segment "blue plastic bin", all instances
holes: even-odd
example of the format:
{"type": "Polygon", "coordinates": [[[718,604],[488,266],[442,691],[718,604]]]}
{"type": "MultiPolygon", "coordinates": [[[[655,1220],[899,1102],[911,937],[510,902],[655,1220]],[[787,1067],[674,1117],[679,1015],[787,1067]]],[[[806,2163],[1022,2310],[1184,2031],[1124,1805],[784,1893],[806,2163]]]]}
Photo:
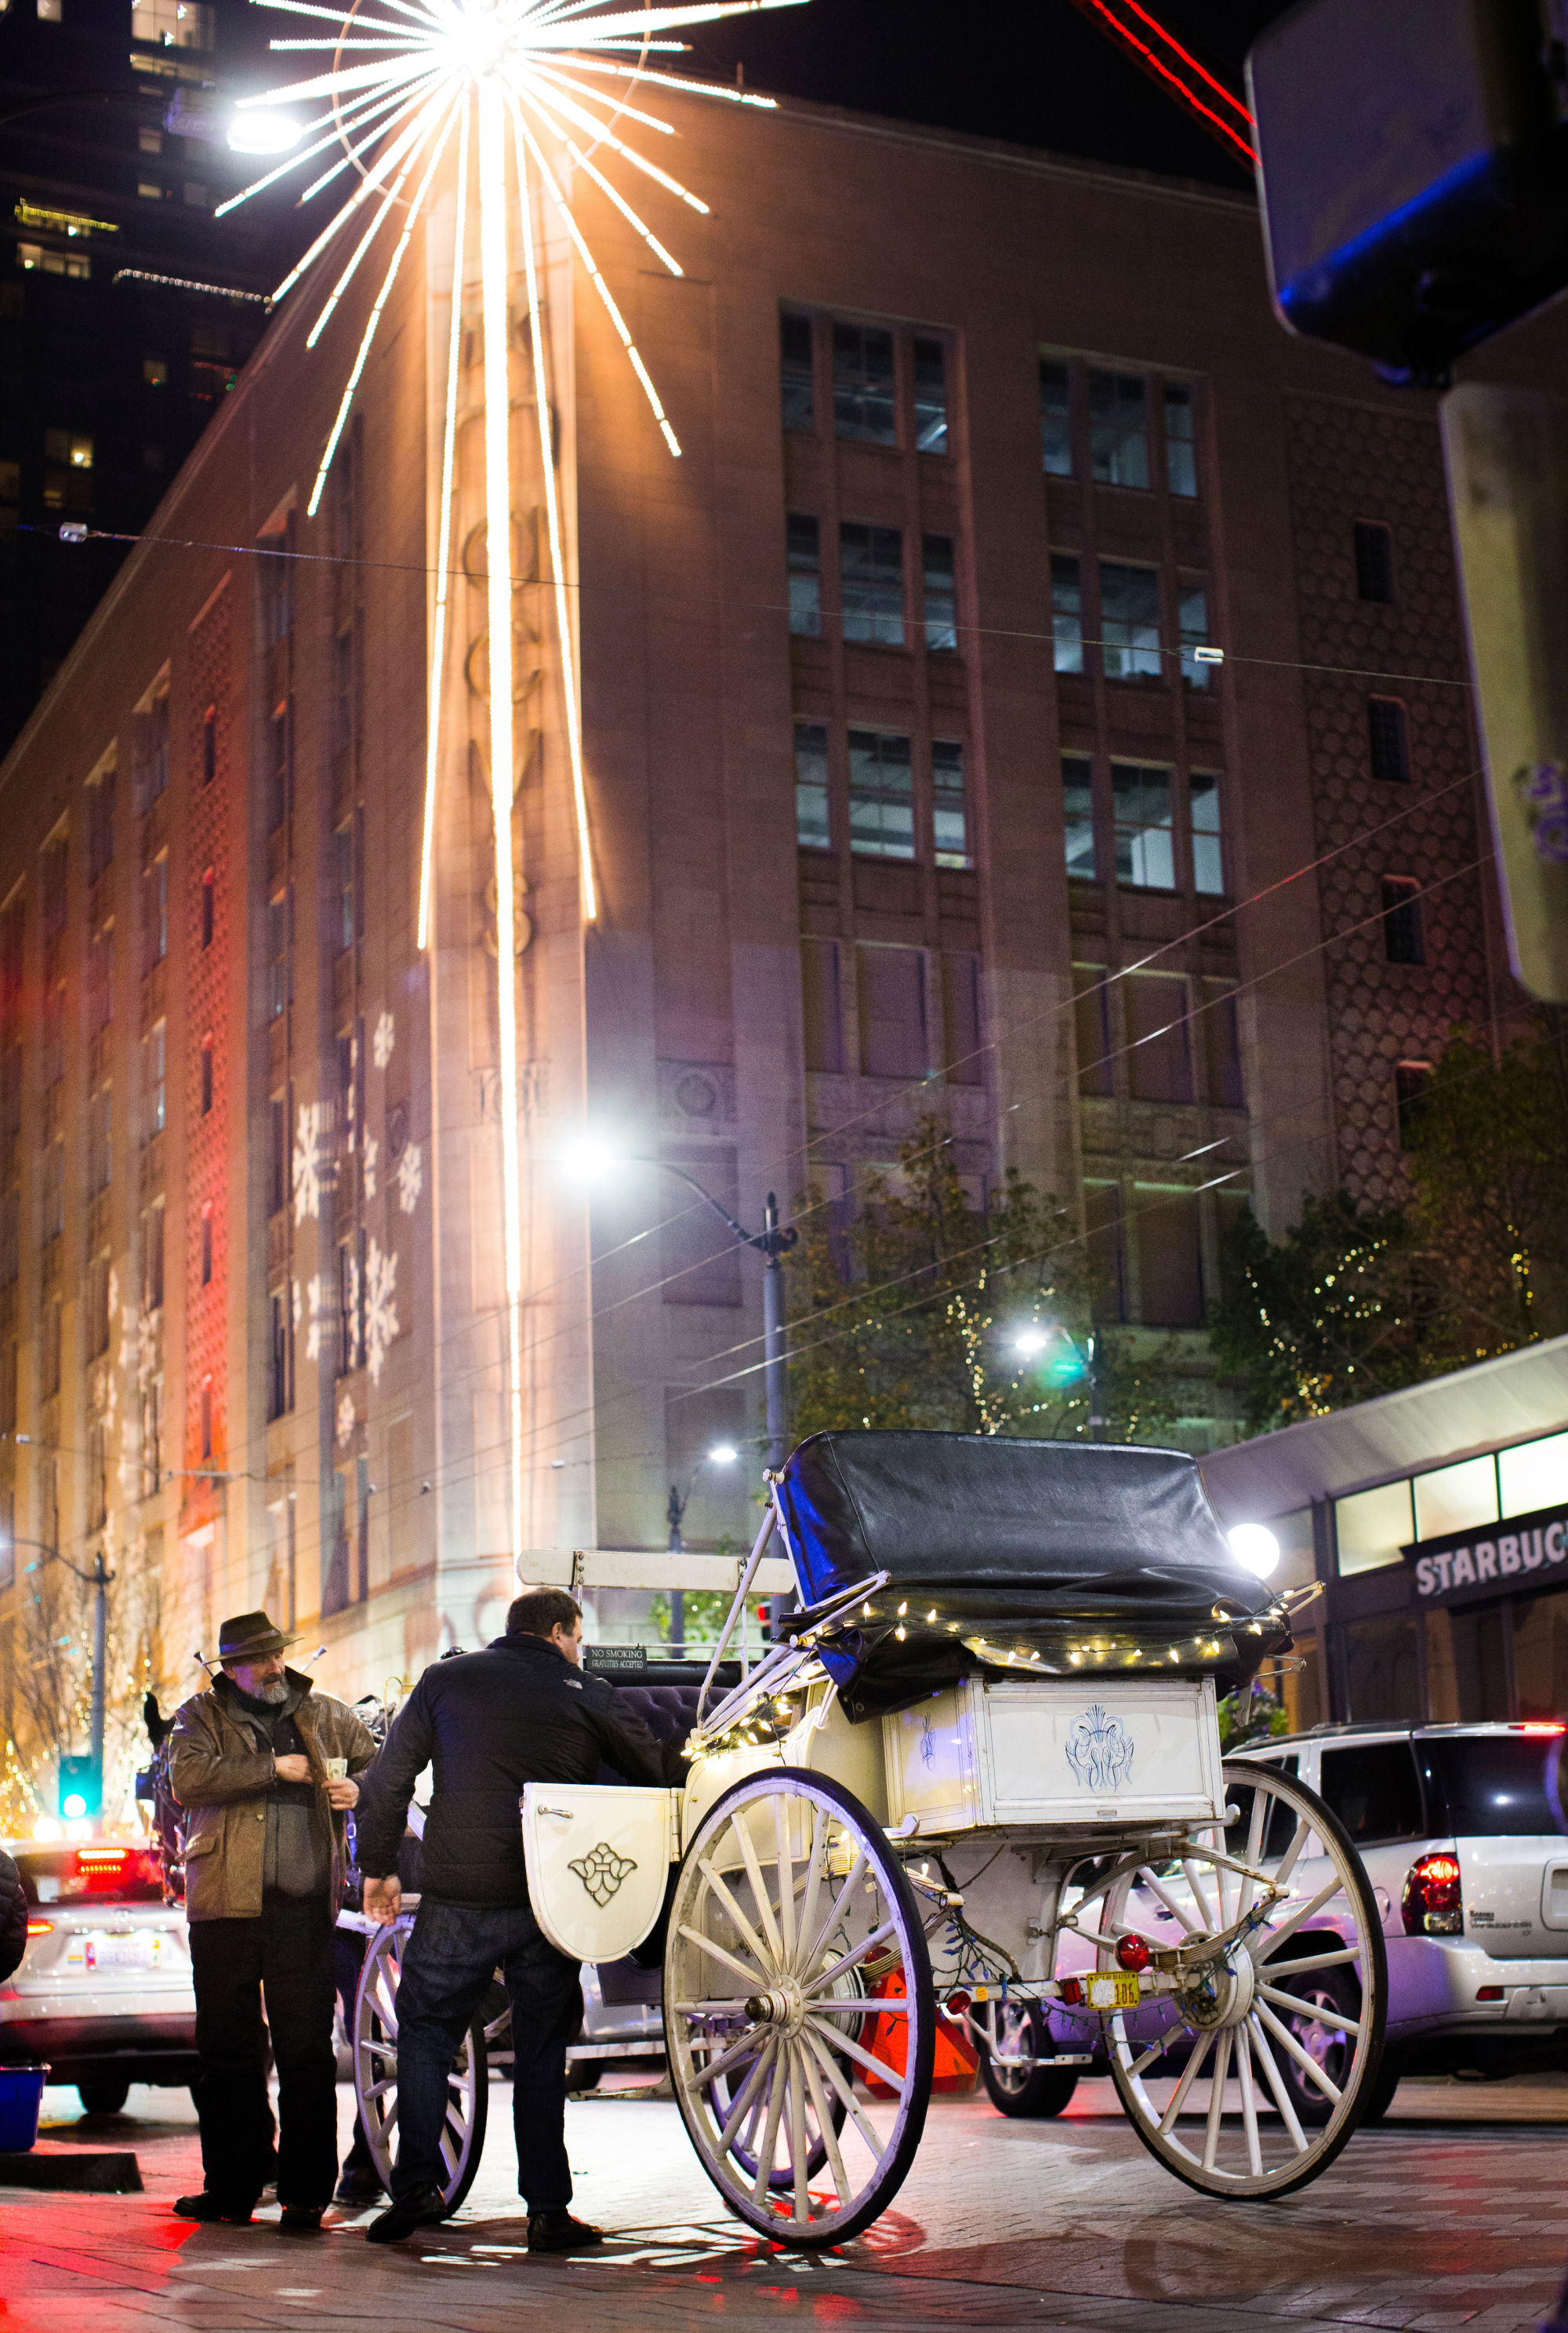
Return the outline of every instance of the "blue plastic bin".
{"type": "Polygon", "coordinates": [[[0,2067],[0,2152],[24,2152],[36,2145],[42,2096],[51,2070],[47,2066],[0,2067]]]}

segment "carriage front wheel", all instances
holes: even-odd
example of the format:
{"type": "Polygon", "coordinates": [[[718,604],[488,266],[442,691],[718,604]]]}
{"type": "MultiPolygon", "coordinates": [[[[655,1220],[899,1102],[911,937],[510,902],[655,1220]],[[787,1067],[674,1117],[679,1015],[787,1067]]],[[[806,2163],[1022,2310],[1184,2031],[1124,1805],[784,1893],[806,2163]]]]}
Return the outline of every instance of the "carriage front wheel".
{"type": "Polygon", "coordinates": [[[905,2176],[923,2128],[932,2080],[935,2015],[929,1957],[915,1896],[884,1835],[862,1804],[837,1783],[802,1770],[771,1769],[736,1784],[712,1806],[682,1862],[669,1916],[663,1990],[666,2049],[674,2097],[703,2167],[731,2211],[773,2240],[809,2248],[840,2242],[859,2232],[886,2209],[905,2176]]]}
{"type": "MultiPolygon", "coordinates": [[[[416,1916],[410,1911],[378,1931],[368,1944],[356,1995],[352,2039],[355,2087],[360,2117],[378,2177],[390,2194],[397,2117],[397,1997],[402,1954],[416,1916]]],[[[477,2175],[484,2139],[488,2098],[488,2069],[482,2021],[476,2017],[454,2059],[448,2079],[447,2111],[441,2141],[442,2190],[448,2213],[457,2211],[477,2175]]]]}

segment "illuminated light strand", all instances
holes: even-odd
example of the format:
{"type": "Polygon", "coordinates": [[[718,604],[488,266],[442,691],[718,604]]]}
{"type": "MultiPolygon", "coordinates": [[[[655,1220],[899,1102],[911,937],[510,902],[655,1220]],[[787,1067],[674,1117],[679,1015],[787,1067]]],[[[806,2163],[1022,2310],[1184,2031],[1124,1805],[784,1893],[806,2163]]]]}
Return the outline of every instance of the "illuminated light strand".
{"type": "MultiPolygon", "coordinates": [[[[504,120],[502,94],[492,77],[478,91],[480,228],[483,356],[488,642],[492,802],[495,856],[498,1020],[503,1190],[503,1263],[507,1301],[512,1555],[516,1560],[522,1549],[521,1283],[521,1167],[518,1123],[515,925],[512,845],[514,773],[508,282],[504,120]]],[[[528,191],[525,180],[519,188],[529,264],[529,291],[538,371],[538,331],[528,191]]],[[[540,390],[548,480],[548,412],[540,390]]]]}
{"type": "Polygon", "coordinates": [[[617,306],[578,226],[571,211],[539,146],[521,119],[514,120],[519,140],[525,142],[566,226],[584,265],[610,317],[672,454],[678,458],[682,451],[653,383],[617,306]]]}
{"type": "Polygon", "coordinates": [[[534,103],[543,110],[554,107],[589,133],[597,142],[607,145],[699,213],[707,216],[711,207],[679,182],[620,139],[575,101],[553,91],[548,101],[535,89],[530,92],[534,103]]]}
{"type": "Polygon", "coordinates": [[[415,229],[418,209],[443,154],[457,111],[454,106],[429,162],[423,183],[409,209],[409,214],[369,318],[330,433],[307,507],[307,518],[315,517],[332,459],[348,419],[353,398],[378,331],[379,322],[415,229]]]}
{"type": "Polygon", "coordinates": [[[568,137],[564,142],[575,163],[591,178],[671,273],[678,278],[684,278],[684,272],[664,245],[607,178],[597,168],[573,139],[568,137]]]}
{"type": "MultiPolygon", "coordinates": [[[[274,302],[282,299],[296,284],[359,207],[376,193],[387,173],[397,168],[417,129],[417,123],[408,125],[370,171],[365,175],[353,196],[348,199],[273,292],[274,302]]],[[[423,97],[416,101],[421,105],[427,101],[423,97]]]]}
{"type": "MultiPolygon", "coordinates": [[[[302,137],[322,129],[326,132],[309,146],[295,148],[281,163],[216,207],[213,216],[222,217],[339,141],[342,130],[361,128],[377,116],[404,104],[407,93],[402,87],[386,98],[372,91],[341,113],[331,108],[304,127],[302,137]]],[[[433,67],[429,78],[433,81],[439,76],[433,67]]]]}
{"type": "Polygon", "coordinates": [[[1194,91],[1116,16],[1104,0],[1077,0],[1077,5],[1092,9],[1107,22],[1118,38],[1142,58],[1152,72],[1176,90],[1184,104],[1210,125],[1226,140],[1239,150],[1250,163],[1257,163],[1256,150],[1225,120],[1202,101],[1194,91]]]}
{"type": "MultiPolygon", "coordinates": [[[[283,12],[296,14],[330,22],[341,28],[345,21],[343,9],[317,5],[317,0],[260,0],[260,4],[283,12]]],[[[352,19],[356,25],[401,34],[401,28],[382,24],[378,19],[357,15],[352,19]]],[[[237,110],[243,110],[263,101],[252,97],[235,101],[237,110]]],[[[283,46],[281,42],[271,42],[268,46],[274,48],[283,46]]],[[[391,0],[382,0],[382,5],[389,5],[391,0]]],[[[403,36],[418,37],[415,34],[403,36]]]]}
{"type": "MultiPolygon", "coordinates": [[[[607,39],[617,34],[636,35],[640,28],[651,33],[665,26],[686,25],[715,22],[740,14],[804,4],[804,0],[707,0],[707,5],[693,6],[684,5],[677,5],[630,9],[613,16],[594,19],[593,29],[596,39],[607,39]]],[[[576,0],[576,5],[540,20],[540,30],[547,34],[565,21],[595,5],[597,0],[576,0]]],[[[567,31],[554,45],[573,46],[576,35],[567,31]]],[[[531,33],[531,40],[545,45],[538,32],[531,33]]]]}
{"type": "Polygon", "coordinates": [[[578,96],[596,105],[609,108],[615,117],[635,120],[663,134],[673,137],[675,133],[673,124],[629,104],[617,104],[613,98],[581,83],[557,66],[541,64],[535,69],[540,76],[559,86],[576,91],[578,96]]]}
{"type": "MultiPolygon", "coordinates": [[[[310,201],[329,184],[349,169],[378,139],[387,136],[411,114],[416,114],[432,93],[438,95],[446,76],[433,69],[410,82],[406,79],[397,93],[399,102],[380,127],[359,138],[358,144],[346,144],[340,158],[304,188],[300,199],[301,205],[310,201]]],[[[371,186],[378,184],[406,149],[406,144],[390,149],[366,175],[371,186]]]]}
{"type": "MultiPolygon", "coordinates": [[[[366,88],[378,82],[384,85],[396,77],[394,69],[385,62],[342,68],[341,72],[323,74],[303,82],[290,84],[262,94],[250,101],[253,105],[270,105],[352,89],[366,88]]],[[[430,59],[428,46],[420,51],[424,60],[423,70],[443,70],[430,59]]]]}
{"type": "Polygon", "coordinates": [[[766,96],[741,91],[731,86],[697,81],[676,75],[626,66],[578,55],[573,59],[574,70],[649,82],[684,92],[700,94],[762,110],[778,110],[778,101],[766,96]]]}
{"type": "Polygon", "coordinates": [[[432,101],[416,127],[417,134],[414,137],[399,174],[386,194],[320,312],[305,341],[307,350],[314,349],[376,236],[379,227],[399,198],[417,162],[423,149],[436,127],[441,99],[432,101]]]}
{"type": "Polygon", "coordinates": [[[1256,129],[1256,120],[1247,106],[1200,64],[1197,59],[1156,19],[1135,0],[1122,0],[1122,5],[1144,24],[1209,87],[1247,123],[1249,129],[1256,129]]]}
{"type": "Polygon", "coordinates": [[[431,944],[436,792],[445,658],[460,363],[470,128],[469,107],[464,100],[458,152],[453,285],[437,542],[436,581],[426,750],[426,783],[422,840],[417,945],[422,953],[431,944]]]}
{"type": "Polygon", "coordinates": [[[268,46],[276,53],[324,52],[339,53],[345,50],[392,51],[397,53],[417,53],[427,56],[429,44],[416,34],[400,33],[378,39],[330,39],[316,37],[272,41],[268,46]]]}

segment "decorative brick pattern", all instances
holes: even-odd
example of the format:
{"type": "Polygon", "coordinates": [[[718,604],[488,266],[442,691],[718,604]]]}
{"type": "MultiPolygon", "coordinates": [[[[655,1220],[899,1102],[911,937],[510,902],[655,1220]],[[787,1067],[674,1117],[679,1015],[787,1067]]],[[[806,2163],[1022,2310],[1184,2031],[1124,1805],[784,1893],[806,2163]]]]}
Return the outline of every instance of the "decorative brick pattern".
{"type": "MultiPolygon", "coordinates": [[[[185,1095],[187,1182],[184,1234],[186,1289],[185,1467],[223,1466],[226,1455],[226,1346],[228,1285],[227,1154],[231,1085],[244,1067],[229,1059],[230,991],[235,971],[244,978],[244,942],[235,930],[234,874],[229,854],[229,801],[236,751],[230,696],[231,592],[222,593],[193,640],[186,749],[177,781],[185,787],[186,852],[177,917],[186,975],[185,1095]],[[215,876],[213,942],[203,947],[203,880],[208,868],[215,876]],[[209,706],[216,710],[215,766],[211,781],[204,783],[206,716],[209,706]],[[213,1042],[211,1108],[203,1114],[203,1040],[210,1032],[213,1042]],[[211,1376],[212,1443],[210,1457],[202,1451],[202,1392],[211,1376]],[[212,1209],[211,1278],[202,1280],[204,1208],[212,1209]]],[[[215,1506],[210,1484],[190,1484],[183,1508],[188,1522],[196,1522],[215,1506]]],[[[169,1061],[170,1085],[178,1072],[169,1061]]]]}
{"type": "Polygon", "coordinates": [[[1477,826],[1475,744],[1439,437],[1432,421],[1322,398],[1286,399],[1289,470],[1302,658],[1310,668],[1303,676],[1317,847],[1326,852],[1380,828],[1319,870],[1338,1171],[1355,1197],[1375,1205],[1399,1198],[1406,1188],[1398,1140],[1393,1077],[1400,1061],[1436,1059],[1456,1022],[1484,1023],[1488,1009],[1480,858],[1487,843],[1477,826]],[[1397,874],[1420,881],[1426,946],[1423,968],[1389,965],[1380,918],[1382,877],[1397,874]],[[1398,697],[1407,708],[1410,778],[1407,786],[1372,779],[1369,759],[1367,703],[1372,695],[1398,697]],[[1357,596],[1353,530],[1363,521],[1388,524],[1393,536],[1395,604],[1363,603],[1357,596]]]}

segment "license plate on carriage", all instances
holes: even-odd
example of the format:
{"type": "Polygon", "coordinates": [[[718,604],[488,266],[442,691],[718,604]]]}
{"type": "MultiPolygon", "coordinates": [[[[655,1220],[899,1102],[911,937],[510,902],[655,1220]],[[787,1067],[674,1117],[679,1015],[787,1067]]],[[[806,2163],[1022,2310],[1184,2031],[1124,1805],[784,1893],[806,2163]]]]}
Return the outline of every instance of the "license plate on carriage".
{"type": "Polygon", "coordinates": [[[1139,1978],[1135,1973],[1113,1972],[1091,1974],[1080,1979],[1064,1979],[1061,1987],[1061,1996],[1065,2004],[1085,2006],[1096,2011],[1109,2011],[1138,2007],[1140,2000],[1139,1978]]]}

